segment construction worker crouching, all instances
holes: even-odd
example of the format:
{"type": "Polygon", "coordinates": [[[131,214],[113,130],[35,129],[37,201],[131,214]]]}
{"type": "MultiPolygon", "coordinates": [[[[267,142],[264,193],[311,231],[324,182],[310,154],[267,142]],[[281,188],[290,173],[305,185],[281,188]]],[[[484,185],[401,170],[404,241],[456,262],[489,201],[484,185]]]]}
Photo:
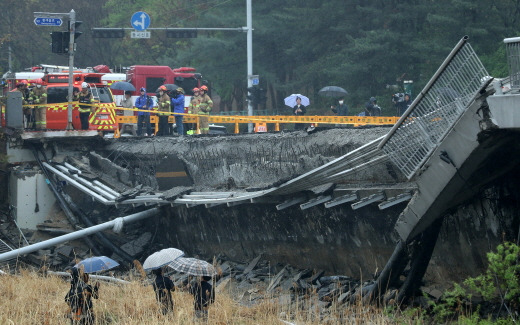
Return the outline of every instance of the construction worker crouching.
{"type": "Polygon", "coordinates": [[[35,104],[41,104],[44,106],[38,106],[34,107],[35,127],[37,129],[46,129],[46,114],[47,108],[46,103],[47,105],[47,91],[45,86],[44,88],[42,79],[38,79],[34,82],[36,85],[32,90],[30,94],[31,101],[35,104]]]}
{"type": "Polygon", "coordinates": [[[81,130],[89,130],[89,118],[91,111],[91,105],[80,105],[82,104],[91,104],[93,99],[92,93],[90,92],[88,83],[84,82],[82,84],[82,90],[77,94],[77,98],[74,100],[78,100],[80,104],[78,111],[80,116],[81,126],[81,130]]]}
{"type": "MultiPolygon", "coordinates": [[[[192,97],[190,103],[188,107],[188,114],[199,114],[199,106],[201,102],[202,98],[200,95],[200,89],[196,87],[192,90],[194,95],[192,97]]],[[[190,135],[197,134],[197,124],[193,124],[190,126],[190,130],[187,131],[187,134],[190,135]]]]}
{"type": "Polygon", "coordinates": [[[201,100],[199,106],[199,114],[202,114],[206,116],[200,116],[200,126],[201,134],[209,134],[209,115],[211,111],[213,106],[213,102],[207,93],[208,89],[207,86],[204,85],[200,87],[200,94],[201,100]]]}
{"type": "Polygon", "coordinates": [[[171,110],[171,105],[170,98],[167,94],[167,87],[163,85],[159,87],[158,110],[159,124],[158,126],[159,128],[156,134],[158,136],[163,136],[168,135],[169,131],[169,127],[168,122],[169,114],[171,110]]]}

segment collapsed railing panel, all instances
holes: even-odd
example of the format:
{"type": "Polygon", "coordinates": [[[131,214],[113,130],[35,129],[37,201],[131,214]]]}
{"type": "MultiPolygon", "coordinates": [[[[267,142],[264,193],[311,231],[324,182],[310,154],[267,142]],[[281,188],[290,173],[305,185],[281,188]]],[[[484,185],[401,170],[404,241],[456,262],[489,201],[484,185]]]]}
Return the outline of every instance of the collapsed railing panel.
{"type": "Polygon", "coordinates": [[[403,173],[409,180],[413,177],[452,128],[455,123],[466,110],[467,106],[488,77],[488,73],[465,37],[460,41],[441,66],[437,72],[398,122],[381,143],[379,147],[387,154],[389,158],[403,173]]]}
{"type": "Polygon", "coordinates": [[[508,38],[503,40],[506,45],[506,51],[508,64],[509,68],[510,80],[511,89],[520,89],[520,37],[513,38],[508,38]]]}

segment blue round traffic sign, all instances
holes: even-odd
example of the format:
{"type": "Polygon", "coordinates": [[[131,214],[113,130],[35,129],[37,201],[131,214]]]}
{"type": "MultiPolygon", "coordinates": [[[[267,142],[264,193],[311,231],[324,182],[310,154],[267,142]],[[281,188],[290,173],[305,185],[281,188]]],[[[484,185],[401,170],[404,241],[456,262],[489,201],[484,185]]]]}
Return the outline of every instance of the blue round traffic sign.
{"type": "Polygon", "coordinates": [[[147,29],[150,25],[151,19],[150,21],[150,17],[147,13],[140,11],[135,13],[134,13],[131,18],[131,26],[137,31],[143,31],[147,29]]]}

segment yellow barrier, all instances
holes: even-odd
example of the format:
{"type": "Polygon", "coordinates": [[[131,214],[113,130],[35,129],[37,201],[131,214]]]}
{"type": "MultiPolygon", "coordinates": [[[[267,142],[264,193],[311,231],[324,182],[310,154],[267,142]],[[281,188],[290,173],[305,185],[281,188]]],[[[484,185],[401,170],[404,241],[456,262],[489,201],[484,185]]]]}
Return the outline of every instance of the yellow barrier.
{"type": "MultiPolygon", "coordinates": [[[[280,131],[280,124],[304,123],[316,125],[321,124],[350,125],[357,127],[363,125],[393,125],[400,119],[398,117],[377,116],[379,117],[365,116],[284,116],[279,115],[271,116],[239,116],[209,115],[209,123],[230,123],[234,124],[234,133],[239,134],[239,124],[255,123],[263,126],[267,124],[274,124],[274,131],[280,131]]],[[[194,123],[199,124],[198,117],[203,115],[179,113],[175,113],[175,115],[184,115],[183,123],[194,123]]],[[[117,116],[117,120],[119,124],[124,123],[137,123],[137,117],[133,116],[117,116]]],[[[155,125],[156,133],[158,128],[158,117],[153,115],[150,118],[150,123],[155,125]]],[[[119,107],[115,109],[122,110],[148,112],[154,114],[156,111],[123,108],[119,107]]],[[[170,112],[168,123],[175,123],[174,114],[170,112]]],[[[121,135],[116,131],[115,138],[121,135]]]]}

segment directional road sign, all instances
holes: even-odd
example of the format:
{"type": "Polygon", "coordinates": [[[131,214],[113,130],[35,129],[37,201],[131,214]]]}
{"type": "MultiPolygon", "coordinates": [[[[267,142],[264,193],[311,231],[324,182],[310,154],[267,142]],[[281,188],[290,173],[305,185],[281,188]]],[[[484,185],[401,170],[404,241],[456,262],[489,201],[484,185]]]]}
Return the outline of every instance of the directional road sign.
{"type": "Polygon", "coordinates": [[[34,21],[35,25],[42,26],[61,26],[63,22],[61,18],[52,18],[38,17],[34,19],[34,21]]]}
{"type": "Polygon", "coordinates": [[[140,11],[135,13],[134,13],[131,18],[131,26],[137,31],[145,31],[150,25],[150,17],[147,13],[140,11]]]}

